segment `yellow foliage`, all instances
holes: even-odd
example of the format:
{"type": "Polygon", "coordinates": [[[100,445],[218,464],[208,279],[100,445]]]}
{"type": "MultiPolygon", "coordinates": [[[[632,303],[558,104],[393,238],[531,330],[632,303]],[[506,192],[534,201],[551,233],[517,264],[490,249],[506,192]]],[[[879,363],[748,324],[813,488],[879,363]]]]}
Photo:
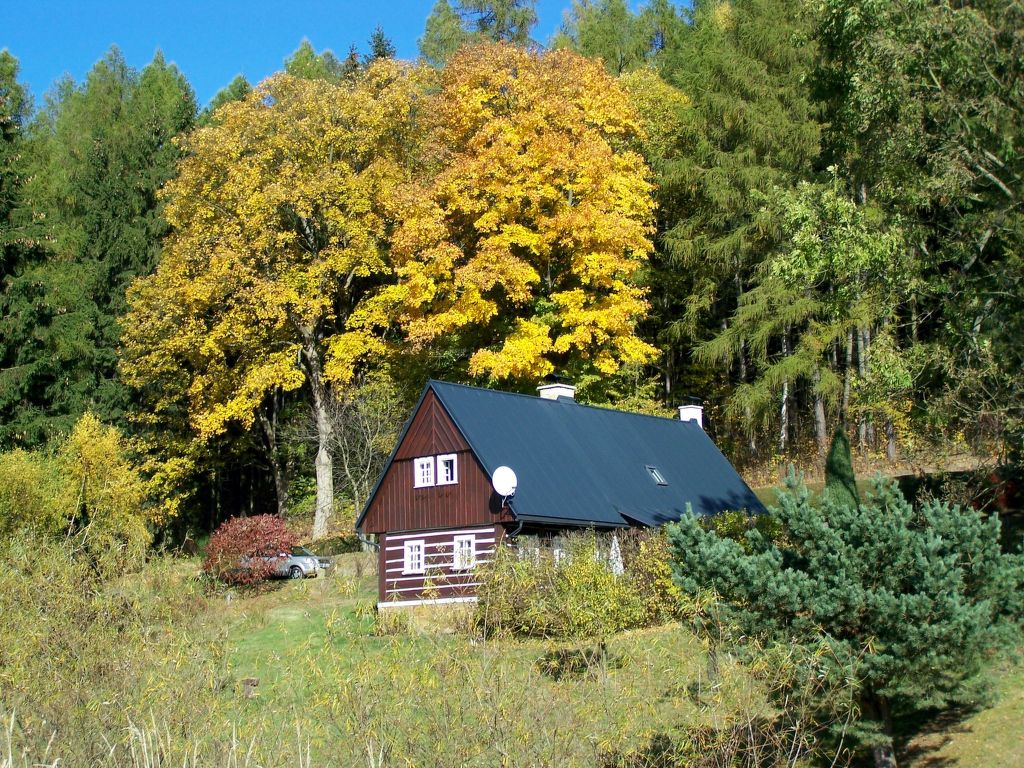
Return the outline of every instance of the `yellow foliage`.
{"type": "Polygon", "coordinates": [[[103,425],[91,413],[85,413],[56,453],[16,451],[0,455],[0,536],[7,538],[21,532],[45,538],[63,538],[70,535],[75,543],[103,563],[116,569],[141,562],[151,538],[148,526],[157,519],[147,502],[146,483],[129,457],[125,441],[115,428],[103,425]]]}
{"type": "Polygon", "coordinates": [[[621,76],[618,82],[626,91],[637,113],[644,134],[641,143],[646,158],[664,158],[670,156],[673,148],[678,142],[683,130],[685,110],[691,106],[691,101],[684,93],[664,80],[653,67],[646,67],[632,71],[621,76]]]}
{"type": "Polygon", "coordinates": [[[574,360],[582,360],[608,374],[626,361],[650,359],[656,351],[635,336],[634,326],[647,310],[644,291],[633,282],[652,247],[650,238],[653,209],[649,169],[633,149],[642,131],[627,95],[600,65],[565,50],[536,55],[508,45],[486,44],[461,50],[441,75],[440,88],[424,107],[428,142],[421,174],[394,196],[399,224],[393,238],[391,253],[398,281],[369,302],[358,321],[367,328],[397,324],[414,348],[423,348],[454,334],[464,333],[478,346],[468,363],[471,374],[495,378],[536,378],[574,360]]]}
{"type": "Polygon", "coordinates": [[[720,30],[725,31],[732,29],[735,24],[734,10],[732,4],[729,0],[723,0],[716,4],[712,12],[711,17],[715,26],[720,30]]]}
{"type": "Polygon", "coordinates": [[[85,413],[61,448],[58,456],[64,488],[61,507],[69,517],[76,519],[77,526],[84,527],[83,537],[89,550],[106,554],[119,551],[131,560],[140,560],[150,540],[147,524],[152,520],[146,506],[146,486],[137,469],[128,458],[125,442],[116,428],[103,425],[91,413],[85,413]]]}
{"type": "Polygon", "coordinates": [[[363,355],[379,349],[363,332],[345,327],[350,313],[388,274],[385,243],[393,214],[395,190],[407,179],[408,154],[417,148],[413,111],[428,74],[423,70],[382,59],[361,76],[341,84],[278,75],[262,83],[247,99],[222,106],[214,122],[180,140],[187,154],[164,191],[165,215],[172,228],[157,272],[132,286],[124,329],[122,370],[127,383],[150,393],[155,413],[171,412],[185,404],[192,428],[203,440],[224,432],[231,422],[248,429],[266,396],[275,390],[294,391],[311,379],[346,382],[363,355]]]}

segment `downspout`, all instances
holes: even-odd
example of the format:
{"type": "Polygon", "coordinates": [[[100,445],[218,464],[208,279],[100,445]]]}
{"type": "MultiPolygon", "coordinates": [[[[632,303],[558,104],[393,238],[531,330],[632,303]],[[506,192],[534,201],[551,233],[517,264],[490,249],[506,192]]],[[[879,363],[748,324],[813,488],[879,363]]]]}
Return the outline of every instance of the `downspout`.
{"type": "Polygon", "coordinates": [[[361,533],[357,531],[356,536],[360,543],[369,548],[375,551],[379,551],[380,543],[372,541],[367,538],[361,533]]]}

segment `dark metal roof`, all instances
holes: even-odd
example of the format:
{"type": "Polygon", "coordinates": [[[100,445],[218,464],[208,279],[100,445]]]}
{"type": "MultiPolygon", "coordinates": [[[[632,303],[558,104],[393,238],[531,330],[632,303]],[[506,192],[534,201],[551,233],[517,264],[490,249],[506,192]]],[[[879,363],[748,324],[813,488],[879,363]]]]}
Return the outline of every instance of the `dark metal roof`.
{"type": "Polygon", "coordinates": [[[500,465],[510,466],[518,477],[518,487],[509,505],[518,519],[531,523],[609,527],[638,524],[653,526],[680,519],[689,504],[697,515],[740,509],[763,513],[764,507],[702,428],[695,423],[583,405],[565,397],[554,400],[430,380],[423,393],[432,389],[489,475],[500,465]],[[656,467],[668,484],[659,485],[646,467],[656,467]]]}

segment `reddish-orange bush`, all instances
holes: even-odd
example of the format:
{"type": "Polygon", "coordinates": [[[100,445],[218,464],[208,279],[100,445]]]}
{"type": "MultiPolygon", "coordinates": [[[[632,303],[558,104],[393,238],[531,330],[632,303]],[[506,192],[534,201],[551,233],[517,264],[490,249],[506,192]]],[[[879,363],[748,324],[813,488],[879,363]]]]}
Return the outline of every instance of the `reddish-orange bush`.
{"type": "Polygon", "coordinates": [[[203,564],[203,571],[222,582],[239,585],[252,584],[266,579],[273,575],[276,567],[276,558],[281,553],[288,552],[296,542],[296,537],[287,529],[283,520],[275,515],[266,514],[249,517],[235,517],[224,522],[212,535],[208,545],[206,558],[203,564]]]}

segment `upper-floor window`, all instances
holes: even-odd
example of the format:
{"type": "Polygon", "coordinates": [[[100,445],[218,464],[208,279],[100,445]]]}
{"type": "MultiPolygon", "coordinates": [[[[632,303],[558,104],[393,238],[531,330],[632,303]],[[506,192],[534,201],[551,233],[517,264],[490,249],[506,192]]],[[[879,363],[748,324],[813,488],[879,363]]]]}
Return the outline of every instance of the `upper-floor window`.
{"type": "Polygon", "coordinates": [[[414,471],[414,488],[426,487],[435,485],[435,461],[433,456],[416,458],[413,463],[414,471]]]}
{"type": "Polygon", "coordinates": [[[456,484],[458,481],[457,462],[457,458],[456,454],[441,455],[437,459],[437,471],[438,475],[437,484],[441,485],[456,484]]]}
{"type": "Polygon", "coordinates": [[[454,536],[454,545],[453,570],[468,570],[473,568],[475,564],[475,536],[471,534],[467,535],[454,536]]]}

